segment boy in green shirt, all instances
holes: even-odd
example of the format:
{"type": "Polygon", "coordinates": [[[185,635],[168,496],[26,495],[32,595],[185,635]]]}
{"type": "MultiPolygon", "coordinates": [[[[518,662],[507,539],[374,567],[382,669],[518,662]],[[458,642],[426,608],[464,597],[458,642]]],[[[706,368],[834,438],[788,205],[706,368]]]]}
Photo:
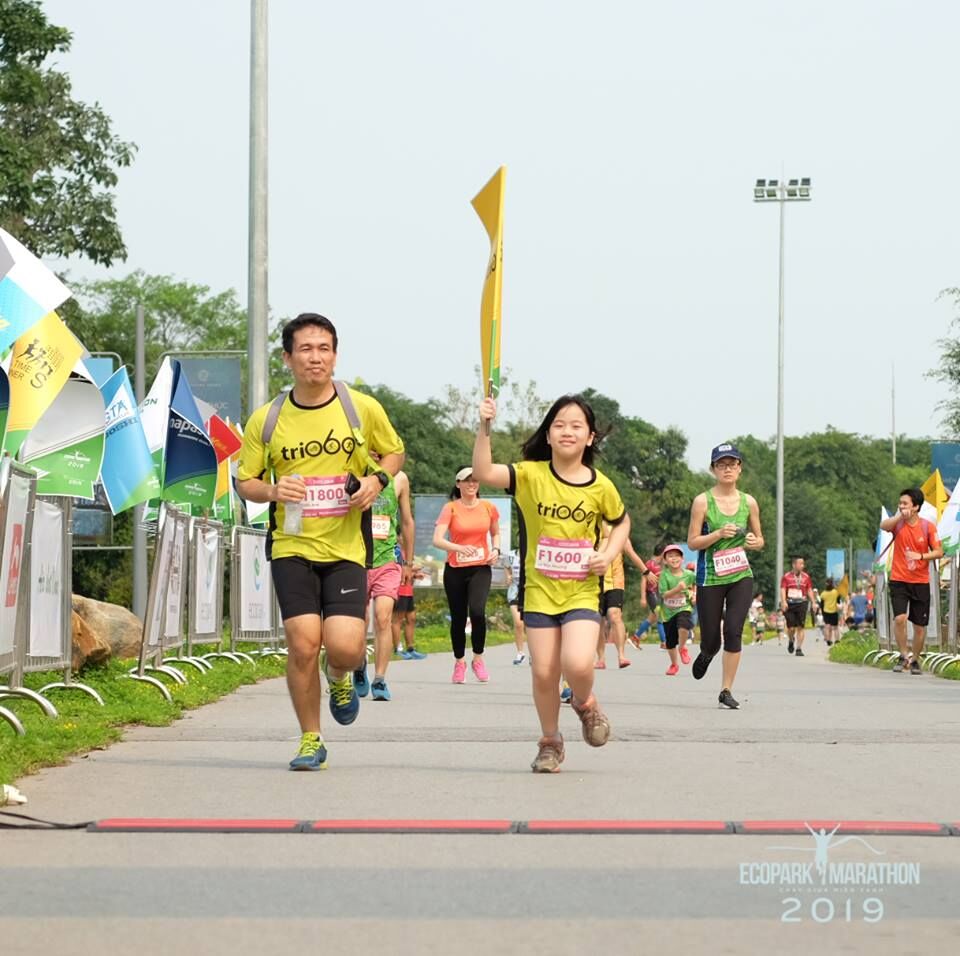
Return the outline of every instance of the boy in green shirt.
{"type": "Polygon", "coordinates": [[[692,627],[692,612],[696,589],[696,576],[694,572],[683,568],[683,551],[679,545],[673,544],[665,548],[663,554],[664,565],[660,574],[660,599],[659,611],[666,637],[666,644],[671,663],[666,672],[666,676],[675,676],[679,671],[679,663],[690,664],[690,656],[686,646],[692,627]]]}

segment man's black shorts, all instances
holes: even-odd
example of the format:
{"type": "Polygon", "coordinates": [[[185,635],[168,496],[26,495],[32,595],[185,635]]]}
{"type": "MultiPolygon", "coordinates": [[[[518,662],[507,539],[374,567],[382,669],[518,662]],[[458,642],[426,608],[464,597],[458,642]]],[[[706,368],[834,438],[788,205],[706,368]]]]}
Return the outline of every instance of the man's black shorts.
{"type": "Polygon", "coordinates": [[[273,582],[283,620],[310,613],[324,617],[343,616],[364,619],[366,607],[366,569],[355,562],[343,561],[323,563],[310,561],[301,557],[284,557],[271,560],[273,582]]]}
{"type": "Polygon", "coordinates": [[[808,607],[808,602],[804,601],[794,604],[788,604],[785,614],[785,623],[787,628],[801,628],[805,626],[808,607]]]}
{"type": "Polygon", "coordinates": [[[616,588],[603,591],[601,598],[601,614],[605,616],[611,608],[617,608],[622,609],[624,605],[624,589],[616,588]]]}
{"type": "Polygon", "coordinates": [[[918,626],[926,627],[929,621],[930,601],[930,587],[928,583],[913,583],[891,580],[889,586],[891,600],[894,616],[899,616],[906,614],[910,622],[918,626]]]}

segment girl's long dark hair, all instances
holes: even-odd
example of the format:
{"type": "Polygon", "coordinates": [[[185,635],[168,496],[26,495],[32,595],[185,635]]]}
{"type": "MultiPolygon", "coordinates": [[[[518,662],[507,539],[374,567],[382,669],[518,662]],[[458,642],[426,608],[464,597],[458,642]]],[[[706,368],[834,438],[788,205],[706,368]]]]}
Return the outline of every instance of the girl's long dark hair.
{"type": "Polygon", "coordinates": [[[592,467],[594,458],[600,454],[600,445],[607,432],[601,434],[598,430],[594,411],[588,402],[580,395],[571,395],[567,394],[557,399],[547,412],[545,417],[534,433],[522,445],[522,459],[532,461],[549,461],[553,456],[547,437],[550,428],[561,409],[570,405],[575,405],[583,411],[589,430],[594,435],[592,444],[584,448],[582,461],[585,466],[592,467]]]}

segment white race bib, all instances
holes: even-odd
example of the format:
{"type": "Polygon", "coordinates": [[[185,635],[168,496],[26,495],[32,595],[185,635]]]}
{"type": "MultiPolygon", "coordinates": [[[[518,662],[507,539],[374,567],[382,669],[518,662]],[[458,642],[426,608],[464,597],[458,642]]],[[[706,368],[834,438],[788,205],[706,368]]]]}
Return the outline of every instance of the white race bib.
{"type": "Polygon", "coordinates": [[[789,601],[803,601],[804,597],[802,589],[795,587],[791,588],[787,588],[787,597],[789,601]]]}
{"type": "Polygon", "coordinates": [[[683,608],[687,603],[687,596],[684,594],[680,594],[667,598],[663,598],[664,605],[669,608],[683,608]]]}
{"type": "Polygon", "coordinates": [[[314,518],[327,518],[343,516],[349,512],[349,498],[345,489],[347,474],[332,476],[309,476],[303,478],[306,488],[306,496],[303,503],[304,507],[303,516],[314,518]]]}
{"type": "Polygon", "coordinates": [[[372,534],[374,539],[381,540],[387,539],[390,535],[391,521],[391,516],[384,514],[372,514],[372,534]]]}
{"type": "Polygon", "coordinates": [[[714,568],[717,575],[721,577],[726,576],[749,569],[749,562],[743,547],[735,547],[713,552],[713,558],[714,568]]]}
{"type": "Polygon", "coordinates": [[[587,540],[558,539],[541,537],[537,545],[535,569],[546,577],[558,579],[573,579],[582,580],[586,578],[588,573],[587,563],[594,552],[593,545],[587,540]]]}
{"type": "Polygon", "coordinates": [[[476,565],[486,563],[487,556],[485,547],[476,548],[474,546],[468,553],[458,553],[456,557],[456,562],[457,566],[476,565]]]}

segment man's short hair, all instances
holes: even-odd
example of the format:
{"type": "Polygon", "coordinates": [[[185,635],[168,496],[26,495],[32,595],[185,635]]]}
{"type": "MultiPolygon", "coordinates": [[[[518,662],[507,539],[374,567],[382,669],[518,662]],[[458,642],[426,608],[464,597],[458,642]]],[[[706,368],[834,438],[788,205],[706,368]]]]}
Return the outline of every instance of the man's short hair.
{"type": "Polygon", "coordinates": [[[900,497],[906,496],[910,497],[915,507],[919,508],[923,505],[925,498],[923,492],[918,488],[908,488],[900,492],[900,497]]]}
{"type": "Polygon", "coordinates": [[[316,326],[329,332],[332,337],[334,353],[338,348],[338,338],[336,330],[332,322],[326,317],[316,313],[305,312],[288,321],[282,329],[282,343],[283,351],[292,355],[294,336],[295,332],[308,326],[316,326]]]}

